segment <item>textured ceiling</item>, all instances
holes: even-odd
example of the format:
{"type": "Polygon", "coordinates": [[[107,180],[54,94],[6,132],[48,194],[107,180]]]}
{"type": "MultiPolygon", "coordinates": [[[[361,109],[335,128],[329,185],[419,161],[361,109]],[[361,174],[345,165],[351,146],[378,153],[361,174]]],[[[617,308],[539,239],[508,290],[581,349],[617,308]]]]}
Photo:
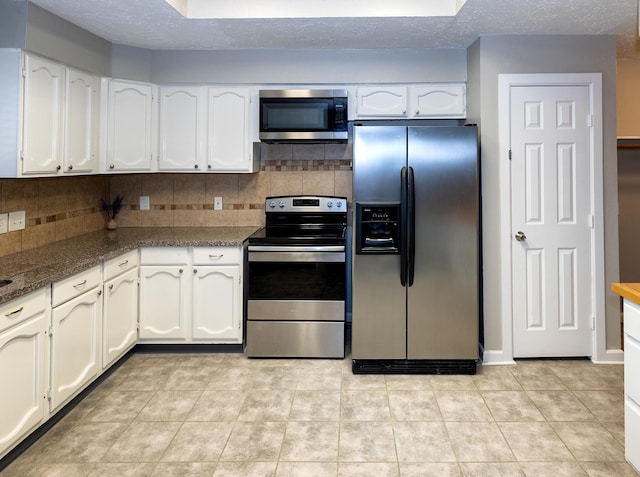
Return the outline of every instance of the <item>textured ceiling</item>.
{"type": "Polygon", "coordinates": [[[113,43],[151,49],[193,49],[332,48],[466,48],[481,35],[536,34],[608,34],[621,36],[629,44],[635,44],[638,28],[638,0],[468,0],[456,17],[414,18],[370,18],[214,20],[186,19],[163,0],[30,0],[35,4],[113,43]]]}

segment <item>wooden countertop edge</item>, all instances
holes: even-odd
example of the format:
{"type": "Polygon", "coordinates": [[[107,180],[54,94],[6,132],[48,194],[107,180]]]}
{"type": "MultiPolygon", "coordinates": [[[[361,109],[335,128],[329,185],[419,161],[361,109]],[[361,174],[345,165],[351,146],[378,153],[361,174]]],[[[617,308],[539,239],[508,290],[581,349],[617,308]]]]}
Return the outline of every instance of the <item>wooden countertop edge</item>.
{"type": "Polygon", "coordinates": [[[611,290],[615,293],[640,305],[640,283],[611,283],[611,290]]]}

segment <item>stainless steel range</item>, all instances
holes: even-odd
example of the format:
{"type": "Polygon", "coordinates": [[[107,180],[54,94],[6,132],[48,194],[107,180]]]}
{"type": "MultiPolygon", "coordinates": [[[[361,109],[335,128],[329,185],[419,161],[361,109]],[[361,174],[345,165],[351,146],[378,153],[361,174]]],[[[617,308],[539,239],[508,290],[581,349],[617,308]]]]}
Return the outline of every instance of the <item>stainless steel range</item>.
{"type": "Polygon", "coordinates": [[[266,226],[248,238],[248,287],[246,352],[249,357],[279,357],[344,358],[345,300],[346,289],[345,238],[347,219],[347,201],[345,197],[316,196],[279,196],[267,198],[265,204],[266,226]]]}

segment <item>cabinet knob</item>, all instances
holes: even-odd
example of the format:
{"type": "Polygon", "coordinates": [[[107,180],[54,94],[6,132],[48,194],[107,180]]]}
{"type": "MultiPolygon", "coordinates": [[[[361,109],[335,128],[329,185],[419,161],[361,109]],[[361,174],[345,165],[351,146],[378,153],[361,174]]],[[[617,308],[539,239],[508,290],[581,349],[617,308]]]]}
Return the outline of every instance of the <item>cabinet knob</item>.
{"type": "Polygon", "coordinates": [[[113,290],[113,284],[110,284],[109,286],[109,290],[113,290]]]}
{"type": "Polygon", "coordinates": [[[114,169],[115,168],[114,164],[110,164],[109,167],[110,169],[114,169]]]}
{"type": "Polygon", "coordinates": [[[183,273],[183,269],[179,269],[179,273],[182,274],[183,273]]]}
{"type": "Polygon", "coordinates": [[[415,113],[415,115],[419,115],[420,114],[419,110],[416,110],[415,113]]]}
{"type": "Polygon", "coordinates": [[[69,165],[68,168],[68,170],[72,170],[73,169],[73,165],[69,165]]]}
{"type": "Polygon", "coordinates": [[[61,165],[57,165],[56,168],[56,170],[60,170],[61,169],[61,165]]]}
{"type": "Polygon", "coordinates": [[[199,169],[199,165],[197,164],[195,164],[194,167],[195,169],[199,169]]]}
{"type": "Polygon", "coordinates": [[[102,290],[98,290],[97,295],[100,296],[102,295],[102,290]]]}
{"type": "Polygon", "coordinates": [[[193,269],[193,273],[196,274],[197,274],[197,269],[193,269]]]}
{"type": "Polygon", "coordinates": [[[209,168],[207,169],[211,169],[212,167],[210,163],[207,167],[209,168]]]}

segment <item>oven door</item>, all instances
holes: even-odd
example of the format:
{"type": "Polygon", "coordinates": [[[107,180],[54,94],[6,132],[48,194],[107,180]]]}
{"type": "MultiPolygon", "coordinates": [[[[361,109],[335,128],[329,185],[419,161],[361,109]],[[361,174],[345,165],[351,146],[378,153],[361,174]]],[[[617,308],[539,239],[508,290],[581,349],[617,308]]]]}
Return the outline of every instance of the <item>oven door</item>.
{"type": "Polygon", "coordinates": [[[248,251],[249,273],[249,284],[247,310],[247,320],[287,320],[310,321],[344,321],[345,283],[346,272],[344,246],[311,246],[307,247],[283,246],[250,246],[248,251]]]}

